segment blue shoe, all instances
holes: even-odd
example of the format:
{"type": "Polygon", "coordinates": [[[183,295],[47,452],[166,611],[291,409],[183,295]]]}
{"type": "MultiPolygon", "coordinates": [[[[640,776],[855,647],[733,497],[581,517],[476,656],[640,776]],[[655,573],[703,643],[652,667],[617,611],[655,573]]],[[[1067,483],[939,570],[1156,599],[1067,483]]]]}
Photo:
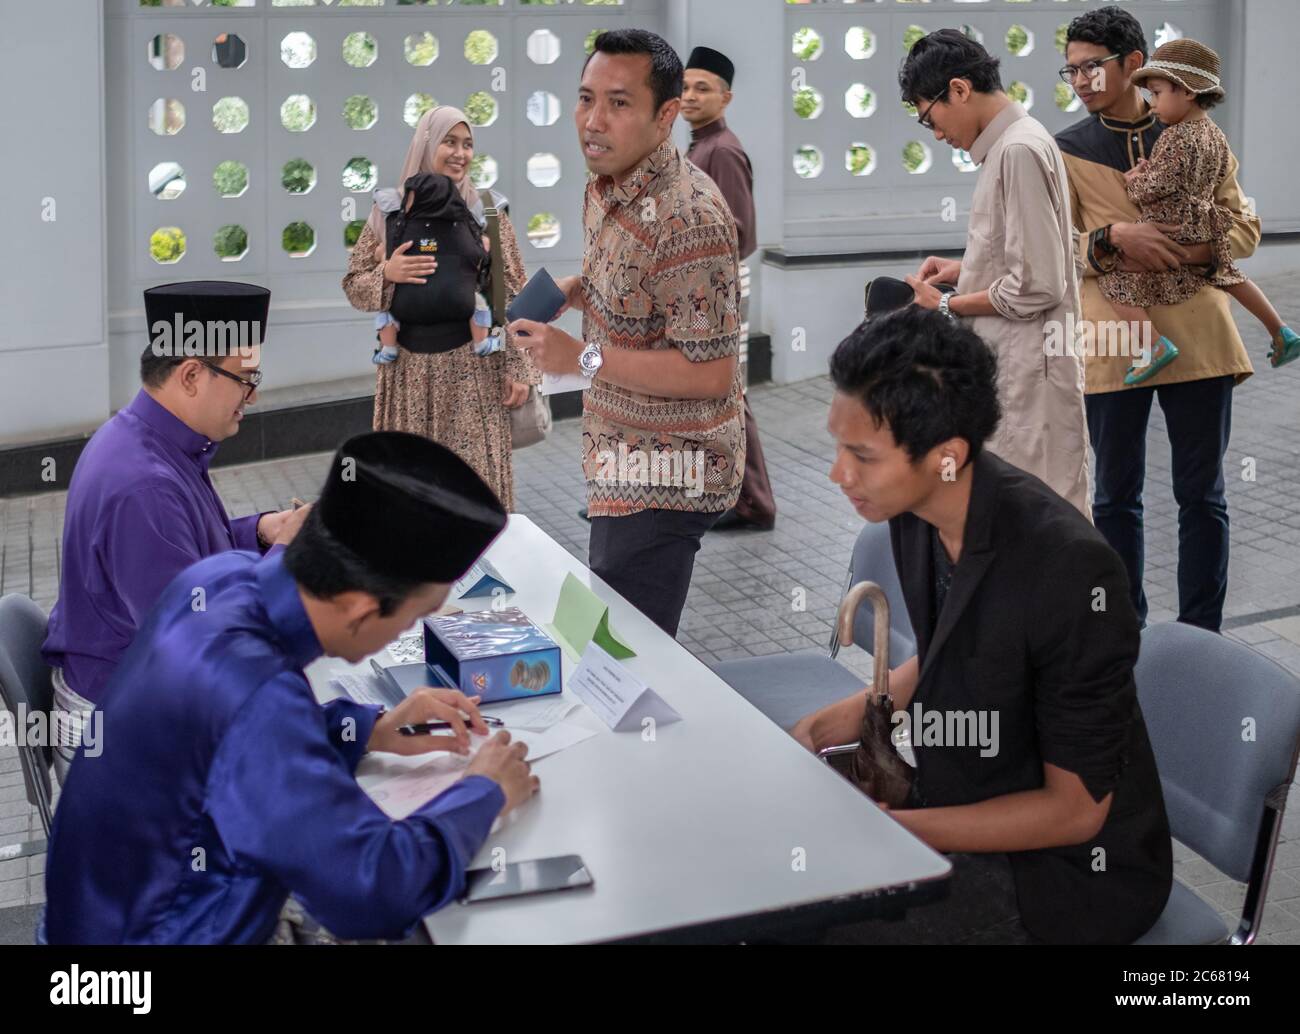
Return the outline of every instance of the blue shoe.
{"type": "Polygon", "coordinates": [[[376,365],[386,365],[395,362],[398,358],[399,353],[394,349],[391,353],[385,349],[376,349],[372,356],[372,363],[376,365]]]}
{"type": "Polygon", "coordinates": [[[1179,351],[1175,345],[1166,337],[1160,336],[1153,346],[1150,361],[1144,366],[1140,367],[1135,364],[1130,366],[1124,378],[1124,384],[1130,386],[1142,383],[1154,376],[1178,357],[1179,351]]]}
{"type": "Polygon", "coordinates": [[[1277,368],[1295,360],[1300,357],[1300,336],[1290,328],[1284,325],[1273,339],[1272,347],[1269,353],[1269,359],[1272,366],[1277,368]]]}

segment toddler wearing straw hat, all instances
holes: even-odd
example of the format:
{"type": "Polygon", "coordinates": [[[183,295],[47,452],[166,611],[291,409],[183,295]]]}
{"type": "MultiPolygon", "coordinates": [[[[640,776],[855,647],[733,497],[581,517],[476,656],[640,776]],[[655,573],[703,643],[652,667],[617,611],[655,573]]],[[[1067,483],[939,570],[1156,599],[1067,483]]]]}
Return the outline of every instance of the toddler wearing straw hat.
{"type": "MultiPolygon", "coordinates": [[[[1233,223],[1231,213],[1215,204],[1214,192],[1228,171],[1232,154],[1226,138],[1207,112],[1223,98],[1219,57],[1211,48],[1191,39],[1175,39],[1156,49],[1147,64],[1133,75],[1134,85],[1147,85],[1155,114],[1166,126],[1150,156],[1125,174],[1127,196],[1140,210],[1142,221],[1175,224],[1181,228],[1172,238],[1182,244],[1210,243],[1214,257],[1208,271],[1185,266],[1171,271],[1111,272],[1099,277],[1099,287],[1122,321],[1158,328],[1147,311],[1150,306],[1171,305],[1193,297],[1207,282],[1230,293],[1267,328],[1273,345],[1268,357],[1275,368],[1300,357],[1300,336],[1286,326],[1263,292],[1234,265],[1227,238],[1233,223]]],[[[1144,362],[1134,361],[1123,380],[1128,385],[1143,383],[1178,357],[1178,346],[1167,337],[1159,334],[1144,362]]]]}

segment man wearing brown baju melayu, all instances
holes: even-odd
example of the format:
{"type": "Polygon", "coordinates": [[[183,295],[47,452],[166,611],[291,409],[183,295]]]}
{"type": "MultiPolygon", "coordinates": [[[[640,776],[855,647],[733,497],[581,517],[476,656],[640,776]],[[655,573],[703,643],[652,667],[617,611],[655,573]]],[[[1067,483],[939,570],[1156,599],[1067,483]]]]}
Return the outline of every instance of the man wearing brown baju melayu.
{"type": "MultiPolygon", "coordinates": [[[[691,144],[685,156],[714,181],[731,211],[737,227],[742,288],[741,317],[741,355],[746,355],[749,269],[743,260],[757,248],[752,166],[736,135],[728,128],[723,114],[732,97],[731,85],[734,80],[734,65],[724,54],[706,47],[695,47],[686,64],[681,114],[692,129],[691,144]]],[[[769,530],[774,524],[776,509],[753,414],[746,399],[744,405],[747,448],[744,476],[739,500],[714,526],[714,530],[746,525],[769,530]]]]}

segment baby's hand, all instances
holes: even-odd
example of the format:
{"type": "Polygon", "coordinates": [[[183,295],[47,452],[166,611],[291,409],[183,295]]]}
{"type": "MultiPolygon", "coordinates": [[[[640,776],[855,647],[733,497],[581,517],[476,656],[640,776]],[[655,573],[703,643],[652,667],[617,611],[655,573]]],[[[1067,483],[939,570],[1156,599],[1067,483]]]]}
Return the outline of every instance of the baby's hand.
{"type": "Polygon", "coordinates": [[[1123,174],[1126,181],[1130,182],[1145,170],[1148,164],[1148,159],[1142,158],[1134,167],[1123,174]]]}

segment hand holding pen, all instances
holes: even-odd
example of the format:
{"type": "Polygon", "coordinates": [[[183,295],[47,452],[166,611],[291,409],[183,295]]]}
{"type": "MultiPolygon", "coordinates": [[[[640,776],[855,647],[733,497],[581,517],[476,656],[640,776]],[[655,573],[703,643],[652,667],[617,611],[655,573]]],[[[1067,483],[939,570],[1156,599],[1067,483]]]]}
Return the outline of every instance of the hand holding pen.
{"type": "MultiPolygon", "coordinates": [[[[413,691],[394,708],[381,714],[376,721],[367,746],[368,750],[405,755],[412,755],[441,750],[467,756],[470,751],[470,731],[483,737],[489,734],[488,723],[478,711],[479,696],[467,697],[458,690],[439,687],[423,687],[413,691]],[[406,731],[403,727],[417,730],[426,725],[432,730],[435,725],[444,725],[449,734],[440,735],[406,731]]],[[[500,724],[498,719],[493,719],[491,724],[500,724]]]]}
{"type": "MultiPolygon", "coordinates": [[[[400,726],[397,731],[404,736],[415,736],[429,734],[451,728],[451,723],[447,721],[428,721],[400,726]]],[[[504,722],[498,718],[486,715],[480,715],[481,720],[489,727],[504,727],[504,722]]]]}

